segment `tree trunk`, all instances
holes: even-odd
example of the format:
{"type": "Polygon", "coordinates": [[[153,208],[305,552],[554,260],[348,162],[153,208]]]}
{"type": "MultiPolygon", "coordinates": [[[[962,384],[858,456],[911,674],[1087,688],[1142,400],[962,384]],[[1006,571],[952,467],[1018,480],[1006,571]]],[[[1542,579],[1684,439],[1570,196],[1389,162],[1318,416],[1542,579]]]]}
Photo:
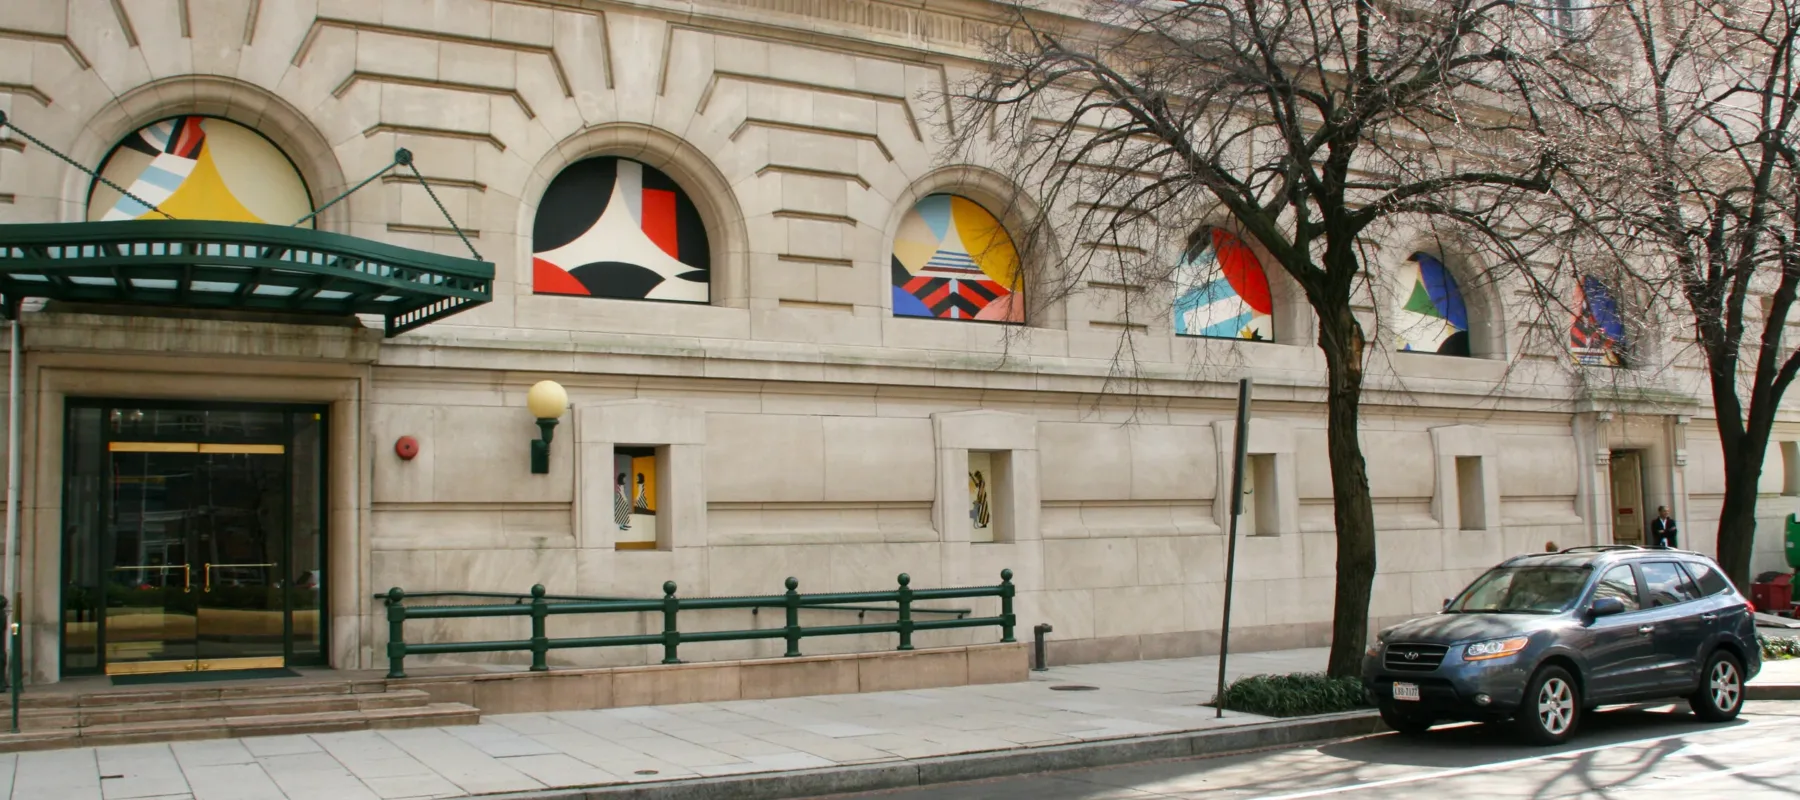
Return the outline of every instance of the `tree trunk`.
{"type": "Polygon", "coordinates": [[[1751,579],[1751,562],[1756,531],[1756,512],[1760,477],[1767,451],[1768,437],[1746,434],[1724,448],[1725,492],[1716,535],[1716,550],[1720,564],[1728,576],[1741,591],[1748,592],[1751,579]]]}
{"type": "Polygon", "coordinates": [[[1317,309],[1321,326],[1319,343],[1328,365],[1328,457],[1332,476],[1337,547],[1333,634],[1326,672],[1333,677],[1360,677],[1368,632],[1369,608],[1377,563],[1375,531],[1367,470],[1359,439],[1359,411],[1365,339],[1360,325],[1347,305],[1338,308],[1317,309]]]}

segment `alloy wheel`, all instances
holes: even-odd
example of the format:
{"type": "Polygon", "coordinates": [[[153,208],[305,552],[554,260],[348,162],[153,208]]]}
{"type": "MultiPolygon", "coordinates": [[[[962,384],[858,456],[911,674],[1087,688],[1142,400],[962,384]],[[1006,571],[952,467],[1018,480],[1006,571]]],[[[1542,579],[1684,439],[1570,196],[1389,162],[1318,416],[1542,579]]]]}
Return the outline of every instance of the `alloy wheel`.
{"type": "Polygon", "coordinates": [[[1736,665],[1728,659],[1719,659],[1714,665],[1709,676],[1709,688],[1714,705],[1721,711],[1728,712],[1735,710],[1741,699],[1742,691],[1741,683],[1736,665]]]}
{"type": "Polygon", "coordinates": [[[1560,736],[1569,730],[1574,718],[1575,706],[1572,687],[1560,677],[1551,677],[1543,683],[1539,691],[1537,701],[1537,714],[1544,731],[1554,736],[1560,736]]]}

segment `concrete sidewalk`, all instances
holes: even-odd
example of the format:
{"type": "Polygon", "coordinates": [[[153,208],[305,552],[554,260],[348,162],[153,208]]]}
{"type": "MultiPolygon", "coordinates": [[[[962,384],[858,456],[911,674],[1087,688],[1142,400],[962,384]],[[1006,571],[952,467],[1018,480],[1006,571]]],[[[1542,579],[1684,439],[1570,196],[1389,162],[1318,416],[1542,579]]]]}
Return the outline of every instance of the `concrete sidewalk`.
{"type": "MultiPolygon", "coordinates": [[[[1266,722],[1265,718],[1231,713],[1219,721],[1205,704],[1215,693],[1216,658],[1058,667],[1022,683],[855,695],[489,716],[480,725],[149,744],[37,752],[0,756],[0,800],[387,800],[434,798],[890,763],[966,753],[1071,744],[1266,722]]],[[[1229,661],[1229,675],[1322,670],[1327,652],[1316,649],[1235,655],[1229,661]]]]}
{"type": "MultiPolygon", "coordinates": [[[[919,763],[924,759],[1000,751],[1037,753],[1090,742],[1234,728],[1251,731],[1266,718],[1228,713],[1222,721],[1201,704],[1213,698],[1217,659],[1205,658],[1057,667],[1024,683],[823,697],[489,716],[476,726],[354,732],[71,749],[0,756],[0,800],[389,800],[460,797],[575,787],[919,763]]],[[[1229,661],[1229,677],[1323,669],[1326,651],[1315,649],[1235,655],[1229,661]]],[[[1767,663],[1755,686],[1800,685],[1800,660],[1767,663]]],[[[694,796],[728,796],[730,788],[717,787],[694,796]]]]}

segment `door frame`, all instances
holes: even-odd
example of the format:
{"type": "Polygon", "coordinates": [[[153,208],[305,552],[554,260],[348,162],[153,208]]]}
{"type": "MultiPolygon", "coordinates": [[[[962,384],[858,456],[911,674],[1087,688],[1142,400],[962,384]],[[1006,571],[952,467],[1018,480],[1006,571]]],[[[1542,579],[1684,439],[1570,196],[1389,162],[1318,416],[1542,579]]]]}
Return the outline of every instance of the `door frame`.
{"type": "MultiPolygon", "coordinates": [[[[320,644],[316,657],[295,659],[293,643],[293,598],[291,592],[283,592],[283,666],[329,666],[331,643],[330,585],[333,578],[330,566],[331,409],[330,403],[220,401],[67,395],[63,397],[61,427],[63,432],[58,531],[67,531],[70,496],[69,470],[76,460],[71,455],[76,442],[67,433],[71,409],[95,408],[101,411],[103,428],[99,444],[104,454],[110,452],[107,447],[113,440],[104,428],[104,413],[114,407],[159,410],[254,411],[282,413],[315,413],[319,424],[319,478],[316,485],[319,520],[318,619],[316,623],[320,644]]],[[[105,608],[103,604],[96,616],[95,646],[97,655],[95,668],[68,669],[66,651],[67,593],[58,590],[56,626],[58,677],[119,674],[107,671],[105,608]]],[[[283,548],[291,557],[292,525],[295,501],[291,487],[285,497],[283,548]]],[[[293,478],[293,426],[290,418],[283,426],[286,473],[290,486],[293,478]]],[[[110,529],[111,504],[110,492],[103,494],[101,518],[110,529]]],[[[57,586],[66,586],[65,559],[57,557],[57,586]]],[[[111,459],[103,459],[104,475],[111,477],[111,459]]],[[[104,549],[95,547],[96,560],[104,549]]]]}

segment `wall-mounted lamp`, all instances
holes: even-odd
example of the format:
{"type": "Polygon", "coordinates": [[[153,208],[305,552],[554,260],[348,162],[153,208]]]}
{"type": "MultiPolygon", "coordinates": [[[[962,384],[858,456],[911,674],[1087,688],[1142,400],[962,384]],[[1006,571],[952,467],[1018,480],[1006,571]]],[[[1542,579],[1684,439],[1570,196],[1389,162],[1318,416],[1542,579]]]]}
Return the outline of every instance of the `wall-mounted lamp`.
{"type": "Polygon", "coordinates": [[[527,407],[535,418],[540,431],[540,438],[531,442],[531,472],[536,475],[549,473],[549,453],[554,429],[568,405],[568,397],[565,389],[554,381],[545,380],[537,383],[529,391],[527,397],[527,407]]]}

